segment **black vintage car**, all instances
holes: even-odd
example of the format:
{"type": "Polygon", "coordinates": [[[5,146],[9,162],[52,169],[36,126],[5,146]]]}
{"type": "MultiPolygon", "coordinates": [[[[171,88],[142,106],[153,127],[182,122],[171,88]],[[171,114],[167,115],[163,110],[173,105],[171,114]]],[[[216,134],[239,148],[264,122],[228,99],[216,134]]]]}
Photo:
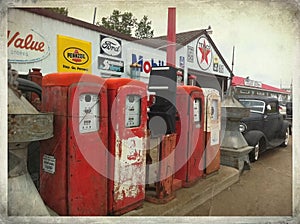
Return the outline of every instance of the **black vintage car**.
{"type": "Polygon", "coordinates": [[[247,96],[240,95],[236,97],[242,105],[250,109],[250,116],[242,119],[240,125],[240,129],[249,146],[254,146],[254,148],[249,154],[249,158],[251,162],[256,161],[262,152],[275,147],[280,146],[286,147],[288,145],[289,137],[289,123],[283,119],[283,115],[279,111],[279,103],[277,99],[272,97],[247,95],[247,96]]]}

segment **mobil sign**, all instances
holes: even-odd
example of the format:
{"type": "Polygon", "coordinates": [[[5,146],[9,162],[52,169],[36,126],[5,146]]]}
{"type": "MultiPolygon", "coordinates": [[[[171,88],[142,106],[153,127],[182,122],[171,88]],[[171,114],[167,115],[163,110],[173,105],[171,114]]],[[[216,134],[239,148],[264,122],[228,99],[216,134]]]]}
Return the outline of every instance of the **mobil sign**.
{"type": "MultiPolygon", "coordinates": [[[[131,55],[131,64],[133,64],[137,63],[140,65],[140,69],[141,75],[150,75],[150,73],[152,69],[152,67],[163,66],[167,65],[166,64],[165,61],[165,57],[164,52],[161,52],[161,55],[155,54],[151,54],[143,52],[133,52],[131,55]]],[[[149,51],[149,52],[153,53],[150,51],[149,51]]]]}

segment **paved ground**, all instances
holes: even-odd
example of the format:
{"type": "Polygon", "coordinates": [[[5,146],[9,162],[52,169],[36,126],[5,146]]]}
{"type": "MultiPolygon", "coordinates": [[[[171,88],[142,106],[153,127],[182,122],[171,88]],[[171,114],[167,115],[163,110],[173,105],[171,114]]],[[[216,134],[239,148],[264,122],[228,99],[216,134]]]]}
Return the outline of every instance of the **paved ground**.
{"type": "Polygon", "coordinates": [[[124,214],[126,216],[184,216],[203,203],[221,192],[231,186],[239,180],[239,173],[237,169],[231,167],[225,166],[221,166],[220,170],[215,174],[203,179],[199,180],[196,184],[191,187],[178,189],[175,193],[176,195],[175,199],[172,200],[167,203],[163,204],[157,204],[145,201],[144,202],[142,208],[137,209],[124,214]]]}
{"type": "Polygon", "coordinates": [[[239,181],[198,207],[191,211],[186,215],[201,216],[292,216],[292,138],[287,148],[280,147],[264,153],[257,162],[251,164],[251,170],[245,171],[240,177],[239,181]]]}

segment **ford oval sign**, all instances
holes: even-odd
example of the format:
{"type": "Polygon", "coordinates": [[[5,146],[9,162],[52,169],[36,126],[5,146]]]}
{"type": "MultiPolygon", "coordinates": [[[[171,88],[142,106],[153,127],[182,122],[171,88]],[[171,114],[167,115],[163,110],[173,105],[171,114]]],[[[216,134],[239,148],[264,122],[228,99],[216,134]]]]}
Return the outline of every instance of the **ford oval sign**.
{"type": "Polygon", "coordinates": [[[109,56],[117,57],[121,57],[122,48],[121,43],[121,42],[115,39],[108,37],[103,36],[101,35],[100,49],[100,53],[105,54],[109,56]]]}
{"type": "Polygon", "coordinates": [[[65,49],[63,53],[65,59],[69,62],[73,64],[80,65],[86,64],[89,60],[89,57],[87,53],[83,50],[79,48],[73,47],[68,47],[70,48],[65,49]]]}

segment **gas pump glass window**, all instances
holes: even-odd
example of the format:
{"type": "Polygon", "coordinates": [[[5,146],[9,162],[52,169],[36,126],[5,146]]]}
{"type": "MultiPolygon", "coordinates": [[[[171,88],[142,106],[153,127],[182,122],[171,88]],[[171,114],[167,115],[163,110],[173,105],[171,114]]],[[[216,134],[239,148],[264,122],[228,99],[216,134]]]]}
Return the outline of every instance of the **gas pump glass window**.
{"type": "Polygon", "coordinates": [[[93,94],[85,93],[80,95],[79,100],[79,129],[80,133],[87,133],[97,131],[99,130],[99,102],[99,98],[97,94],[93,94]]]}
{"type": "Polygon", "coordinates": [[[140,126],[141,104],[141,97],[138,95],[128,95],[126,96],[125,113],[125,127],[127,128],[131,128],[140,126]]]}
{"type": "Polygon", "coordinates": [[[194,122],[196,123],[200,122],[201,114],[201,108],[200,99],[194,99],[194,108],[193,106],[194,110],[194,122]]]}
{"type": "Polygon", "coordinates": [[[218,119],[218,100],[214,100],[216,99],[212,100],[211,113],[211,120],[215,121],[216,120],[218,119]]]}

